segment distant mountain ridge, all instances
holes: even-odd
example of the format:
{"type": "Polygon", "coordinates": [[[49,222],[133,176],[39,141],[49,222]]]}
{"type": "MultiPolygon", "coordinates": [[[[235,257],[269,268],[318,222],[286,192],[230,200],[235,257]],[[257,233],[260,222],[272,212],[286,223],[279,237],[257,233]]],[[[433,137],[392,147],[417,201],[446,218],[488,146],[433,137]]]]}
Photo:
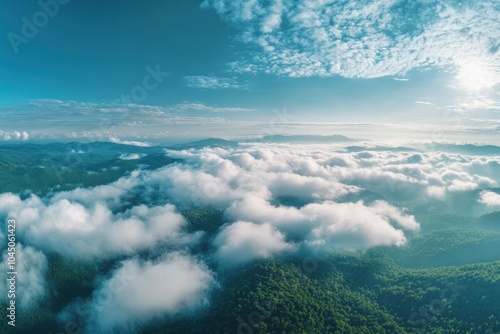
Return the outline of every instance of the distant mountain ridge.
{"type": "Polygon", "coordinates": [[[278,143],[329,143],[350,142],[365,141],[365,139],[357,139],[351,138],[341,135],[286,135],[282,135],[278,134],[276,135],[271,135],[265,136],[258,140],[259,142],[278,143]]]}
{"type": "Polygon", "coordinates": [[[218,138],[207,138],[209,139],[204,139],[185,143],[181,144],[177,144],[169,147],[168,148],[176,150],[183,149],[201,149],[207,147],[236,147],[240,144],[238,142],[230,140],[218,138]]]}
{"type": "Polygon", "coordinates": [[[462,144],[442,144],[432,143],[432,150],[437,151],[443,151],[449,153],[454,153],[472,155],[500,155],[500,146],[488,145],[462,144]]]}
{"type": "Polygon", "coordinates": [[[269,135],[259,138],[253,138],[243,139],[239,141],[219,138],[210,138],[169,146],[172,149],[200,149],[206,147],[236,147],[241,143],[274,143],[283,144],[287,143],[294,144],[318,144],[341,143],[368,141],[364,139],[356,139],[341,135],[329,135],[325,136],[321,135],[285,135],[277,134],[275,135],[269,135]]]}

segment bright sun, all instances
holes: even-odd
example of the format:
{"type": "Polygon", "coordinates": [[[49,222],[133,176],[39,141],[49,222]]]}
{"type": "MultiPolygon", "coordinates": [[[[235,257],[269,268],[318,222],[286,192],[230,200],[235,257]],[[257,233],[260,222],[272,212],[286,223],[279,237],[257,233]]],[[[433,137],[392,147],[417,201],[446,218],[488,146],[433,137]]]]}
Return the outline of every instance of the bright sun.
{"type": "Polygon", "coordinates": [[[497,73],[491,64],[486,64],[481,61],[468,61],[458,65],[460,69],[456,78],[459,82],[460,86],[469,91],[474,92],[479,92],[485,89],[491,88],[499,82],[497,73]]]}

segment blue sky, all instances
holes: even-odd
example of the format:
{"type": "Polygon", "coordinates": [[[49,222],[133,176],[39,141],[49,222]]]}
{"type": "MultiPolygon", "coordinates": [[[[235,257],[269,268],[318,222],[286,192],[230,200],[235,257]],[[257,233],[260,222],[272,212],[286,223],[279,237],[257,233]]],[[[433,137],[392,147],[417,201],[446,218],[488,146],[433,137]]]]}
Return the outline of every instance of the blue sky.
{"type": "Polygon", "coordinates": [[[13,140],[25,131],[31,139],[119,138],[132,137],[151,140],[172,137],[258,135],[267,127],[273,132],[328,133],[339,130],[349,131],[347,124],[366,123],[383,132],[387,132],[383,126],[398,124],[402,132],[413,130],[420,133],[417,138],[431,140],[436,127],[454,132],[455,136],[440,139],[489,140],[499,129],[500,48],[499,3],[493,0],[463,1],[442,0],[438,1],[374,0],[353,1],[217,0],[85,1],[43,0],[39,1],[4,1],[0,6],[0,83],[0,137],[13,140]],[[278,129],[273,124],[283,121],[282,113],[290,115],[278,129]]]}

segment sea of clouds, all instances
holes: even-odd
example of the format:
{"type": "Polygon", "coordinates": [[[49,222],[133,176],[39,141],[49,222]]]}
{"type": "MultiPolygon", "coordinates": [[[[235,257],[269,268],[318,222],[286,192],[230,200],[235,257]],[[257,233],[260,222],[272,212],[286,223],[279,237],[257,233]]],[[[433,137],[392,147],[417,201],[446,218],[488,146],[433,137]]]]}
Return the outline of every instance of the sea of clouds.
{"type": "Polygon", "coordinates": [[[32,195],[26,199],[12,193],[0,194],[0,218],[17,218],[19,305],[25,309],[33,309],[47,297],[48,256],[55,253],[69,259],[89,263],[116,261],[116,267],[94,282],[94,291],[90,299],[73,301],[60,312],[61,322],[84,316],[86,333],[116,330],[132,331],[153,319],[190,313],[209,306],[211,293],[227,270],[234,270],[251,261],[318,251],[341,251],[362,250],[377,246],[401,246],[421,228],[416,217],[419,211],[453,212],[465,195],[474,201],[467,214],[480,214],[500,209],[499,181],[500,171],[500,157],[468,155],[375,146],[347,147],[332,145],[299,145],[246,143],[234,148],[211,148],[164,151],[167,155],[180,161],[156,170],[137,170],[113,183],[92,188],[53,193],[43,198],[32,195]],[[214,236],[208,236],[202,231],[188,232],[188,222],[182,214],[186,209],[210,207],[223,212],[224,222],[214,236]],[[199,253],[200,242],[208,242],[210,250],[199,253]]]}

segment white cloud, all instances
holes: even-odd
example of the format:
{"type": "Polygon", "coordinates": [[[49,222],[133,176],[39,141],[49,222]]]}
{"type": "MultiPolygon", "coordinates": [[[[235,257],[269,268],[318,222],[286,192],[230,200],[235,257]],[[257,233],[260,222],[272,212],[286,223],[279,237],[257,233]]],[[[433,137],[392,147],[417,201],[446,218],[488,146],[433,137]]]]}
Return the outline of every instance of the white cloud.
{"type": "Polygon", "coordinates": [[[172,111],[184,112],[191,111],[200,111],[217,113],[236,112],[253,112],[257,109],[253,109],[234,107],[222,107],[205,105],[205,104],[197,102],[185,102],[180,104],[169,106],[168,109],[172,111]]]}
{"type": "Polygon", "coordinates": [[[123,144],[141,146],[151,145],[150,140],[170,138],[177,142],[212,136],[223,131],[240,135],[241,128],[235,130],[227,125],[229,121],[221,116],[228,113],[249,112],[255,112],[255,109],[238,106],[213,106],[198,102],[188,102],[167,106],[159,106],[132,104],[94,103],[84,103],[72,101],[34,100],[24,105],[2,115],[2,124],[0,132],[0,141],[8,140],[12,141],[17,137],[21,140],[31,140],[48,139],[52,140],[105,141],[110,141],[123,144]],[[36,121],[43,118],[44,122],[36,121]],[[21,127],[24,131],[18,130],[21,127]]]}
{"type": "Polygon", "coordinates": [[[110,138],[109,136],[109,141],[115,143],[124,145],[128,145],[142,147],[151,147],[152,145],[148,143],[138,141],[134,141],[120,140],[119,138],[112,136],[110,138]]]}
{"type": "Polygon", "coordinates": [[[479,202],[486,205],[488,207],[500,207],[500,195],[496,193],[489,191],[484,191],[480,193],[480,197],[479,202]]]}
{"type": "Polygon", "coordinates": [[[187,87],[193,88],[210,89],[244,89],[248,88],[248,84],[239,84],[238,78],[234,77],[230,78],[224,78],[213,76],[187,76],[183,78],[187,87]]]}
{"type": "Polygon", "coordinates": [[[119,156],[119,159],[126,160],[137,160],[142,158],[147,155],[143,154],[139,154],[135,153],[137,154],[123,154],[119,156]]]}
{"type": "Polygon", "coordinates": [[[143,262],[136,260],[125,260],[110,278],[102,282],[93,293],[91,300],[84,302],[77,302],[69,306],[61,315],[62,319],[68,321],[72,318],[80,316],[78,323],[85,323],[85,333],[97,333],[118,331],[121,333],[136,332],[138,327],[154,319],[160,318],[166,315],[172,315],[194,311],[208,304],[208,294],[215,283],[213,275],[205,265],[187,256],[176,253],[172,253],[159,260],[143,262]]]}
{"type": "MultiPolygon", "coordinates": [[[[270,224],[295,240],[304,240],[309,245],[325,247],[329,250],[344,249],[354,250],[367,248],[380,245],[403,245],[406,241],[403,231],[396,228],[401,226],[404,230],[415,231],[420,227],[413,217],[403,214],[397,209],[384,202],[376,202],[372,206],[368,206],[361,202],[353,203],[337,203],[333,202],[311,203],[301,208],[274,206],[261,199],[249,198],[241,202],[235,202],[228,211],[229,216],[252,221],[262,224],[270,224]]],[[[268,242],[265,237],[260,242],[268,242]]]]}
{"type": "MultiPolygon", "coordinates": [[[[137,205],[124,212],[113,214],[107,204],[96,201],[91,204],[78,202],[60,198],[65,196],[60,195],[53,199],[47,204],[34,195],[25,201],[14,200],[9,196],[2,195],[0,202],[4,198],[15,205],[9,207],[9,215],[23,222],[19,227],[17,232],[24,242],[47,252],[57,252],[65,256],[85,260],[114,258],[119,255],[132,255],[139,251],[150,249],[162,245],[167,245],[174,247],[196,242],[196,235],[188,236],[180,231],[186,222],[171,204],[152,207],[137,205]]],[[[67,194],[69,198],[85,194],[80,190],[67,194]]],[[[89,192],[90,200],[92,202],[93,192],[89,192]]],[[[100,188],[95,191],[98,196],[100,188]]]]}
{"type": "Polygon", "coordinates": [[[400,246],[406,243],[406,238],[403,231],[396,228],[390,222],[391,218],[399,225],[412,230],[418,230],[418,226],[413,217],[402,216],[400,213],[394,214],[397,210],[386,203],[380,203],[374,207],[365,206],[361,201],[356,203],[346,203],[338,204],[334,203],[320,204],[311,204],[304,208],[305,213],[317,219],[320,223],[311,232],[308,237],[308,243],[314,246],[321,246],[327,249],[346,249],[351,250],[364,249],[370,247],[382,245],[395,245],[400,246]]]}
{"type": "Polygon", "coordinates": [[[0,130],[0,139],[4,141],[27,141],[30,139],[30,135],[28,132],[24,131],[20,132],[18,131],[7,132],[0,130]]]}
{"type": "Polygon", "coordinates": [[[259,225],[248,222],[239,221],[223,228],[216,238],[214,243],[217,248],[215,256],[219,262],[224,266],[232,266],[238,264],[245,263],[255,259],[263,259],[270,258],[285,251],[293,249],[293,246],[287,243],[283,234],[269,224],[265,224],[259,225]]]}
{"type": "MultiPolygon", "coordinates": [[[[197,242],[197,235],[186,235],[183,231],[186,222],[177,211],[197,207],[211,206],[224,212],[229,221],[242,221],[260,225],[269,224],[286,238],[302,241],[315,229],[322,235],[332,230],[335,219],[343,220],[346,226],[354,226],[358,239],[351,235],[349,247],[364,248],[390,241],[399,245],[404,239],[397,231],[414,230],[419,228],[412,217],[399,208],[444,203],[456,195],[478,189],[498,187],[497,179],[500,174],[500,158],[493,156],[486,157],[436,152],[419,152],[368,147],[351,152],[335,145],[286,145],[253,143],[231,148],[208,148],[166,152],[170,157],[185,160],[154,171],[137,171],[109,185],[57,193],[47,200],[33,196],[24,200],[12,194],[0,195],[0,216],[16,216],[24,222],[18,233],[25,242],[45,251],[54,251],[78,258],[95,259],[133,254],[138,251],[152,249],[160,245],[179,247],[197,242]],[[336,212],[346,212],[350,210],[364,212],[364,216],[352,213],[353,221],[336,216],[336,212]],[[371,219],[379,222],[381,234],[370,236],[373,231],[365,222],[371,219]],[[364,191],[372,192],[375,196],[367,200],[364,191]],[[148,203],[149,206],[128,204],[131,199],[136,203],[148,203]],[[357,204],[345,205],[342,201],[348,201],[357,204]],[[331,210],[331,216],[320,213],[331,210]]],[[[335,231],[345,232],[337,226],[335,231]]]]}

